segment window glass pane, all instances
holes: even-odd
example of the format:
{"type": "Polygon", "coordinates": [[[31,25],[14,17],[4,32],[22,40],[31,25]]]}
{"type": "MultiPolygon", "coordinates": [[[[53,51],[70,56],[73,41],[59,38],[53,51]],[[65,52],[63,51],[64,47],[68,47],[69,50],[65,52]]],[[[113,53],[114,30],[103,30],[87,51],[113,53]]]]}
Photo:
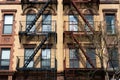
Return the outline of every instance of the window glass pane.
{"type": "Polygon", "coordinates": [[[50,49],[43,49],[42,52],[42,59],[50,59],[50,49]]]}
{"type": "Polygon", "coordinates": [[[70,54],[69,55],[70,61],[69,65],[70,63],[70,68],[78,68],[79,66],[79,59],[77,55],[78,55],[78,49],[70,49],[70,54]]]}
{"type": "MultiPolygon", "coordinates": [[[[34,14],[27,14],[26,20],[27,19],[26,27],[28,27],[32,22],[35,18],[37,16],[34,14]]],[[[35,25],[33,25],[33,26],[30,31],[30,32],[34,32],[35,30],[35,25]]]]}
{"type": "Polygon", "coordinates": [[[77,59],[77,54],[78,54],[76,49],[70,49],[70,59],[77,59]]]}
{"type": "Polygon", "coordinates": [[[43,15],[43,22],[50,22],[51,20],[51,15],[43,15]]]}
{"type": "Polygon", "coordinates": [[[72,60],[71,58],[70,63],[70,68],[79,68],[79,60],[72,60]]]}
{"type": "Polygon", "coordinates": [[[13,15],[5,15],[4,18],[4,24],[13,24],[13,15]]]}
{"type": "Polygon", "coordinates": [[[4,25],[4,32],[2,33],[7,34],[11,34],[12,32],[12,25],[4,25]]]}
{"type": "Polygon", "coordinates": [[[118,62],[118,55],[119,57],[118,53],[118,49],[110,49],[109,47],[108,51],[109,55],[108,53],[109,57],[109,67],[111,68],[115,67],[114,68],[118,67],[119,63],[118,62]]]}
{"type": "Polygon", "coordinates": [[[113,14],[106,14],[105,16],[106,24],[107,28],[106,28],[108,33],[110,33],[114,34],[115,32],[115,15],[113,14]]]}
{"type": "Polygon", "coordinates": [[[42,31],[51,31],[51,25],[44,25],[41,27],[43,27],[42,31]]]}
{"type": "MultiPolygon", "coordinates": [[[[92,28],[93,26],[94,28],[94,24],[93,20],[94,22],[93,15],[85,15],[86,20],[88,21],[92,28]]],[[[90,31],[89,27],[85,24],[85,29],[86,31],[90,31]]]]}
{"type": "Polygon", "coordinates": [[[43,17],[42,15],[43,19],[42,22],[43,20],[42,25],[42,31],[51,31],[51,15],[43,15],[43,17]]]}
{"type": "MultiPolygon", "coordinates": [[[[96,65],[96,56],[95,49],[91,48],[87,48],[86,51],[87,55],[91,60],[94,65],[95,67],[96,65]]],[[[87,60],[86,66],[89,68],[93,68],[92,67],[87,60]]]]}
{"type": "Polygon", "coordinates": [[[13,20],[13,15],[4,15],[4,24],[3,33],[6,34],[11,34],[12,32],[13,20]]]}
{"type": "Polygon", "coordinates": [[[78,22],[77,17],[73,15],[69,15],[69,30],[72,31],[78,31],[78,22]]]}
{"type": "Polygon", "coordinates": [[[42,52],[42,68],[50,68],[50,61],[51,63],[50,59],[51,61],[50,56],[51,56],[50,53],[50,49],[43,49],[42,52]]]}
{"type": "Polygon", "coordinates": [[[10,59],[10,49],[2,49],[2,57],[0,58],[5,59],[10,59]]]}
{"type": "Polygon", "coordinates": [[[45,59],[47,60],[42,60],[42,68],[50,68],[50,59],[45,59]]]}
{"type": "Polygon", "coordinates": [[[10,49],[2,49],[1,60],[1,69],[9,69],[10,57],[10,49]]]}
{"type": "MultiPolygon", "coordinates": [[[[28,58],[29,59],[32,54],[33,54],[34,50],[33,48],[26,48],[25,51],[25,64],[28,58]]],[[[27,67],[33,67],[34,61],[33,60],[31,61],[30,62],[27,67]]]]}

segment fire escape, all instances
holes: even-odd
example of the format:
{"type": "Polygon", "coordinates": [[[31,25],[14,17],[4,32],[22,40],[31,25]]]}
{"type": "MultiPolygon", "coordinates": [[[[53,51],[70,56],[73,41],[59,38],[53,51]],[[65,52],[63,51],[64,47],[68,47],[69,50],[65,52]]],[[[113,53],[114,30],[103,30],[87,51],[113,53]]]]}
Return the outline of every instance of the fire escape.
{"type": "MultiPolygon", "coordinates": [[[[76,17],[78,22],[77,24],[76,21],[65,21],[64,24],[64,48],[67,49],[65,48],[73,49],[77,49],[74,54],[76,55],[79,63],[80,61],[83,66],[84,67],[70,67],[70,63],[68,64],[67,56],[66,56],[64,61],[64,65],[65,73],[64,71],[65,76],[65,80],[80,80],[78,79],[85,80],[89,80],[100,79],[104,80],[104,78],[103,62],[100,63],[101,66],[99,67],[96,66],[94,62],[93,62],[91,58],[86,52],[85,47],[91,46],[97,50],[99,50],[101,47],[101,34],[102,36],[101,27],[101,23],[100,21],[96,21],[92,22],[95,23],[92,25],[91,24],[86,18],[83,13],[82,10],[82,9],[86,8],[86,9],[90,7],[96,6],[98,11],[99,7],[99,1],[97,0],[65,0],[63,1],[64,7],[64,13],[66,7],[69,6],[70,10],[72,7],[72,9],[69,14],[68,12],[67,15],[74,15],[75,19],[76,17]],[[78,30],[71,30],[71,31],[67,29],[70,24],[72,26],[70,27],[78,26],[78,30]],[[87,26],[89,30],[84,29],[85,26],[87,26]],[[96,29],[92,27],[98,27],[98,30],[94,30],[96,29]],[[90,67],[87,67],[86,65],[86,61],[88,65],[89,64],[90,67]],[[99,79],[97,78],[99,75],[99,79]],[[103,75],[101,75],[102,73],[103,75]],[[84,6],[86,7],[83,7],[84,6]]],[[[73,61],[75,59],[74,57],[73,61]]],[[[74,64],[75,63],[71,64],[74,65],[74,64]]],[[[97,55],[100,56],[102,55],[97,55]]],[[[66,53],[66,49],[65,52],[66,53]]],[[[66,55],[68,54],[64,54],[66,55]]],[[[69,56],[70,58],[70,55],[69,56]]]]}
{"type": "MultiPolygon", "coordinates": [[[[57,0],[47,0],[43,1],[39,0],[21,0],[22,7],[23,11],[28,7],[28,8],[32,6],[41,6],[39,7],[38,8],[38,14],[37,12],[34,18],[30,23],[30,24],[26,26],[26,24],[28,22],[22,22],[21,20],[20,25],[19,37],[21,44],[21,46],[24,46],[24,44],[32,44],[29,42],[33,42],[35,46],[34,51],[27,51],[31,54],[30,55],[26,57],[28,58],[19,56],[17,58],[17,68],[16,66],[17,71],[15,76],[16,78],[24,80],[30,79],[31,80],[35,79],[36,80],[56,80],[56,59],[55,55],[56,49],[56,36],[57,38],[56,29],[56,21],[51,20],[49,21],[48,22],[43,20],[39,21],[41,16],[42,16],[46,11],[48,15],[49,13],[48,7],[53,9],[54,8],[52,7],[57,5],[57,0]],[[45,49],[51,49],[49,48],[53,48],[54,52],[54,56],[53,60],[51,57],[50,64],[51,64],[49,68],[47,67],[41,67],[42,60],[40,50],[45,49]],[[43,24],[47,26],[51,26],[51,30],[46,30],[42,31],[43,28],[42,27],[43,24]],[[35,64],[31,67],[30,67],[32,60],[34,63],[35,64]],[[35,25],[35,29],[34,31],[32,30],[35,25]],[[16,77],[16,76],[20,75],[20,77],[16,77]],[[40,53],[39,55],[37,54],[40,53]],[[26,27],[26,30],[25,28],[26,27]],[[38,64],[40,65],[37,65],[38,64]]],[[[51,15],[54,13],[49,14],[51,15]]]]}

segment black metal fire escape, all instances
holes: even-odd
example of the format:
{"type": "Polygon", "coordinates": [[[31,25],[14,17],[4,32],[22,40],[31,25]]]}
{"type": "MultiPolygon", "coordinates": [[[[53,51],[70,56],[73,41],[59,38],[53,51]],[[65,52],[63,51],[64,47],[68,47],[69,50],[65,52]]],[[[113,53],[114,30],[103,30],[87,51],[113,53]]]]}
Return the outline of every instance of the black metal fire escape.
{"type": "MultiPolygon", "coordinates": [[[[79,15],[83,20],[88,27],[94,36],[96,34],[94,29],[93,28],[90,24],[89,21],[86,20],[86,19],[79,9],[76,4],[76,3],[81,1],[77,0],[79,1],[70,0],[73,6],[79,15]]],[[[80,43],[80,40],[79,42],[74,34],[72,34],[72,36],[74,40],[79,46],[79,47],[86,58],[86,59],[92,67],[93,68],[95,68],[95,66],[91,60],[89,56],[87,56],[86,52],[85,52],[80,43]]],[[[90,3],[91,2],[95,2],[91,0],[90,3]]],[[[86,2],[89,2],[89,1],[86,0],[86,2]]],[[[85,33],[87,33],[86,31],[85,33]]]]}
{"type": "MultiPolygon", "coordinates": [[[[24,35],[22,34],[26,35],[30,35],[28,34],[32,28],[35,24],[36,22],[43,13],[50,3],[52,3],[52,0],[48,0],[45,4],[46,5],[42,5],[44,6],[39,10],[34,19],[28,26],[25,31],[23,31],[19,32],[19,35],[24,35]]],[[[23,66],[23,68],[26,68],[29,64],[32,59],[33,61],[34,56],[36,55],[40,48],[42,48],[42,46],[49,38],[52,33],[53,35],[53,32],[47,32],[43,34],[41,34],[45,36],[45,38],[40,41],[39,45],[35,48],[33,54],[28,58],[30,59],[27,59],[23,66]]],[[[27,3],[28,3],[28,2],[27,1],[27,3]]]]}

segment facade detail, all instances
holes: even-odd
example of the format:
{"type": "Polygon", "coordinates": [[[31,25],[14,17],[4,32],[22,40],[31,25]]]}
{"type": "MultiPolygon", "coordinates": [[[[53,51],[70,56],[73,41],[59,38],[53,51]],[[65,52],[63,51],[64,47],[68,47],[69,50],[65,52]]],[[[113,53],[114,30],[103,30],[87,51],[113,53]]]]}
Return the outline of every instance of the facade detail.
{"type": "Polygon", "coordinates": [[[120,28],[119,30],[120,24],[120,0],[0,0],[0,80],[119,80],[120,78],[120,28]]]}

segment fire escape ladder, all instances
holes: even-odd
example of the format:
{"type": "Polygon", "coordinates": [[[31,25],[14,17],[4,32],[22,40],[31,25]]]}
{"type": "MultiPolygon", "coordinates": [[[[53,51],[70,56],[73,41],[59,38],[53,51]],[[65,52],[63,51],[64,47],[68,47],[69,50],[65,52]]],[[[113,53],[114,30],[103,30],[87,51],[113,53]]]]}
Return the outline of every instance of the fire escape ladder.
{"type": "Polygon", "coordinates": [[[90,24],[85,18],[84,16],[79,10],[76,5],[75,1],[73,0],[71,0],[71,2],[73,6],[81,17],[86,24],[92,33],[93,32],[94,35],[95,33],[95,32],[91,25],[90,24]]]}
{"type": "Polygon", "coordinates": [[[42,46],[48,39],[50,37],[50,33],[46,34],[46,35],[44,39],[43,38],[39,45],[35,48],[33,53],[32,54],[29,58],[29,60],[28,58],[24,65],[23,68],[26,68],[30,62],[32,60],[33,60],[34,57],[42,46]]]}
{"type": "Polygon", "coordinates": [[[95,67],[91,60],[89,56],[88,57],[82,46],[81,47],[81,43],[78,43],[80,42],[76,39],[75,35],[71,34],[73,35],[71,35],[74,40],[79,46],[79,47],[86,58],[86,59],[92,67],[92,68],[96,68],[95,67]]]}
{"type": "Polygon", "coordinates": [[[31,23],[30,26],[29,24],[25,32],[28,33],[33,26],[39,18],[43,13],[48,6],[50,4],[51,0],[47,0],[49,1],[47,2],[46,3],[38,12],[38,15],[37,13],[34,19],[31,23]]]}

